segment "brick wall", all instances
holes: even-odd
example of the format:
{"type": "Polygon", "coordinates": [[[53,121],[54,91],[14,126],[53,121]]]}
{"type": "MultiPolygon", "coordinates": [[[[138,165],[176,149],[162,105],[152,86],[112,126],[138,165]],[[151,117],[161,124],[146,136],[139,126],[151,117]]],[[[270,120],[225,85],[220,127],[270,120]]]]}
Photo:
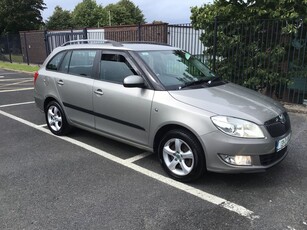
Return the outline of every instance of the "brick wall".
{"type": "Polygon", "coordinates": [[[47,56],[46,50],[45,43],[44,31],[21,31],[20,34],[21,45],[23,57],[23,61],[26,63],[38,64],[42,64],[45,59],[47,56]]]}

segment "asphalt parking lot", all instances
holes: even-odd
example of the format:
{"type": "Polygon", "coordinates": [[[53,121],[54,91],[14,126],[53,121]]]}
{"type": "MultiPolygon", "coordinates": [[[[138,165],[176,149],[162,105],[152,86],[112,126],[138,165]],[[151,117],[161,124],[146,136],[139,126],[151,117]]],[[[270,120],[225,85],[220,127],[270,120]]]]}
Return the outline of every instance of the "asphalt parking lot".
{"type": "Polygon", "coordinates": [[[0,229],[190,229],[307,229],[307,114],[290,113],[293,133],[288,155],[283,162],[264,173],[227,175],[227,174],[208,173],[200,181],[184,184],[169,179],[162,169],[155,155],[78,129],[74,130],[68,137],[59,138],[51,134],[46,127],[44,116],[34,105],[32,75],[13,72],[0,69],[0,229]]]}

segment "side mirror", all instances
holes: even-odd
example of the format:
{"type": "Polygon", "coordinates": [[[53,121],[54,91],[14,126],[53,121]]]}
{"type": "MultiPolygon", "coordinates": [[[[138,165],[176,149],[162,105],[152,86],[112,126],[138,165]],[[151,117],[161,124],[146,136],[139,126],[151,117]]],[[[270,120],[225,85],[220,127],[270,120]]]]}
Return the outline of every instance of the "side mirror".
{"type": "Polygon", "coordinates": [[[132,75],[127,77],[126,77],[123,82],[124,87],[130,88],[134,87],[143,88],[145,85],[144,79],[141,77],[137,75],[132,75]]]}

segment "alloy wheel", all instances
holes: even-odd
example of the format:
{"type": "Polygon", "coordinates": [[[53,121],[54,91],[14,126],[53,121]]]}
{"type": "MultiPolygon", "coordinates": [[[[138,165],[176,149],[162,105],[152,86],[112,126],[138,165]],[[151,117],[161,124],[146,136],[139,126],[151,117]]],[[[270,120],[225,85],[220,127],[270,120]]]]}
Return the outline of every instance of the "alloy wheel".
{"type": "Polygon", "coordinates": [[[47,115],[49,125],[52,130],[57,132],[61,130],[63,124],[62,121],[62,116],[61,111],[55,106],[53,105],[49,107],[47,115]]]}
{"type": "Polygon", "coordinates": [[[192,151],[190,146],[185,142],[182,140],[178,138],[172,138],[165,143],[163,149],[163,157],[166,167],[172,172],[176,175],[181,176],[185,176],[189,174],[193,169],[194,165],[194,155],[192,151]]]}

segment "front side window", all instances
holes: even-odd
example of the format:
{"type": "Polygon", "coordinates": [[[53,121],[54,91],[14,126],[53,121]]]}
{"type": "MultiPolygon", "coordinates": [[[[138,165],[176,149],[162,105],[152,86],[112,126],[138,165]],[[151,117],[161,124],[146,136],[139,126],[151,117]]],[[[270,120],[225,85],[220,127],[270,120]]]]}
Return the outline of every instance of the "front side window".
{"type": "Polygon", "coordinates": [[[92,72],[96,55],[98,51],[94,50],[74,50],[71,55],[70,60],[68,71],[68,73],[82,76],[87,77],[92,77],[92,72]]]}
{"type": "Polygon", "coordinates": [[[216,77],[214,73],[204,64],[190,54],[186,52],[179,50],[165,50],[161,51],[141,51],[137,53],[154,73],[167,90],[171,90],[180,89],[184,88],[188,86],[194,85],[194,83],[200,83],[209,82],[216,77]]]}
{"type": "Polygon", "coordinates": [[[123,55],[119,54],[113,54],[103,53],[101,58],[100,69],[100,79],[103,80],[122,84],[123,80],[128,76],[137,74],[136,72],[123,55]]]}

